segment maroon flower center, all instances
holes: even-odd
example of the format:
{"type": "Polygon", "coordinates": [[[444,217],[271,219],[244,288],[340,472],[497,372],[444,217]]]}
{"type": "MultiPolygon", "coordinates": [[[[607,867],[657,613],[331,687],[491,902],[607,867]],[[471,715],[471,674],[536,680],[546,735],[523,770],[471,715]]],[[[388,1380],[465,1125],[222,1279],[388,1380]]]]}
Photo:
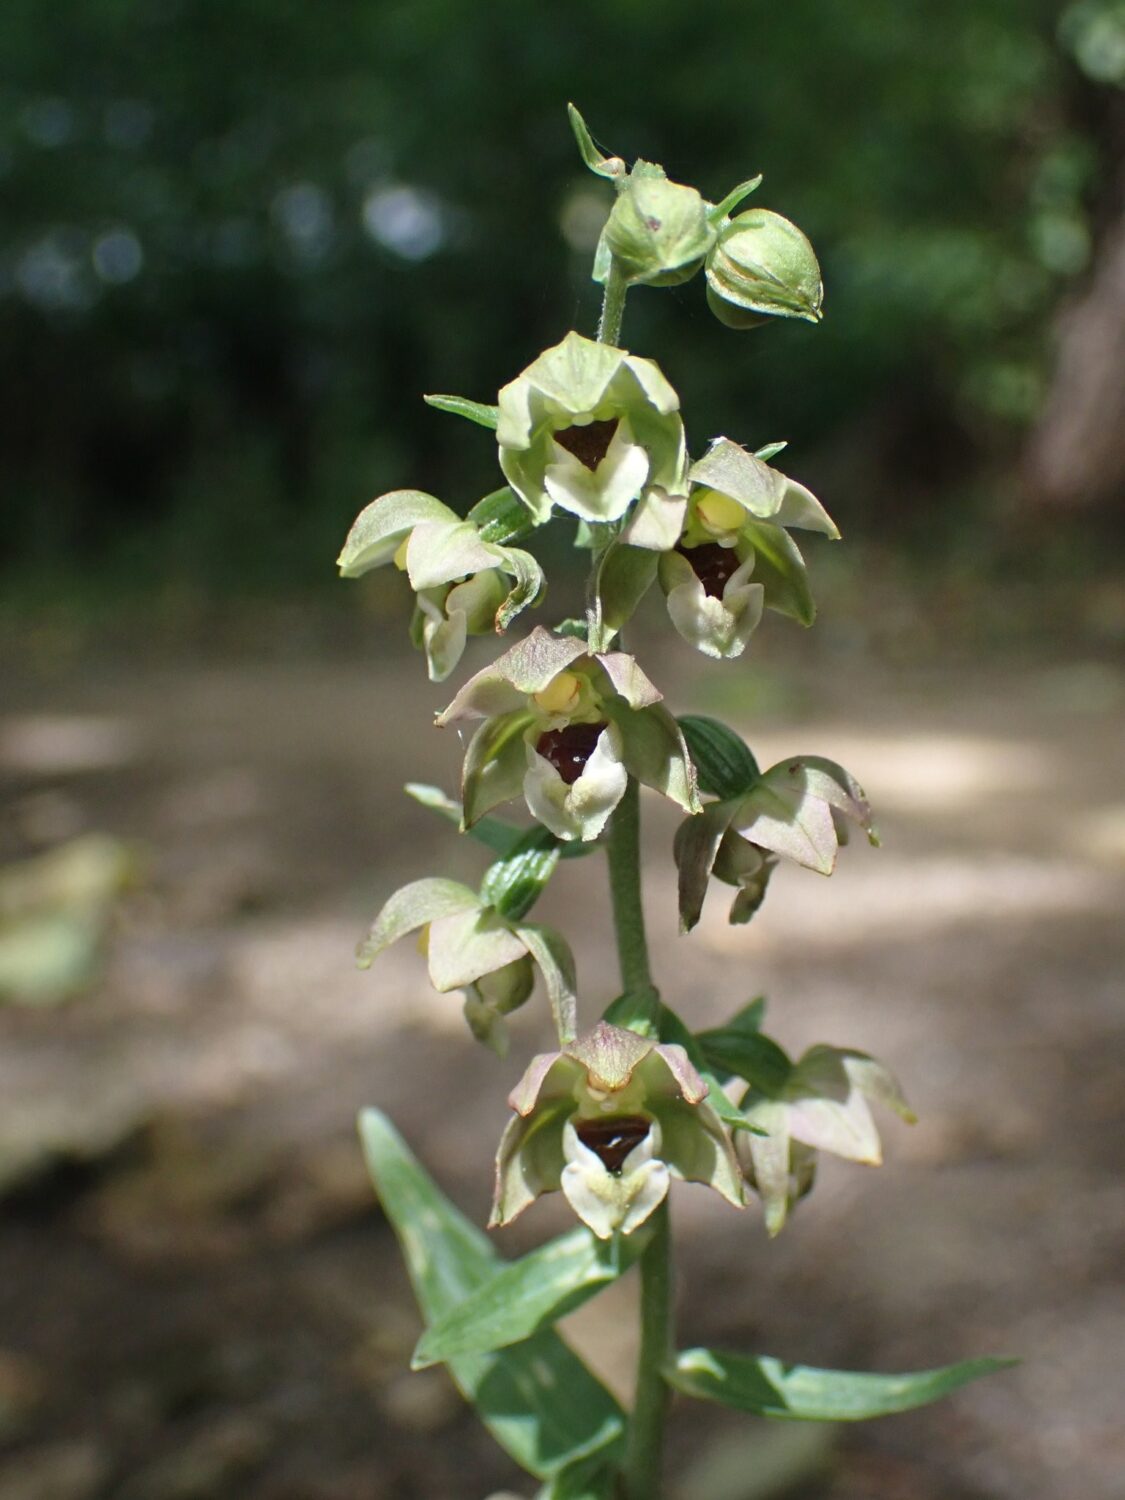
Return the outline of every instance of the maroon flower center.
{"type": "Polygon", "coordinates": [[[677,548],[688,560],[703,587],[706,594],[721,599],[725,585],[740,565],[740,561],[735,549],[723,547],[716,543],[706,543],[690,548],[677,548]]]}
{"type": "Polygon", "coordinates": [[[575,1131],[582,1144],[595,1153],[610,1173],[619,1174],[628,1155],[649,1133],[652,1121],[642,1116],[625,1116],[607,1119],[595,1118],[575,1121],[575,1131]]]}
{"type": "Polygon", "coordinates": [[[618,418],[594,421],[584,425],[574,425],[554,432],[555,441],[574,456],[591,471],[595,470],[605,457],[618,425],[618,418]]]}
{"type": "Polygon", "coordinates": [[[593,723],[577,723],[544,732],[536,742],[536,749],[559,773],[565,784],[571,785],[578,779],[595,748],[600,734],[606,725],[603,721],[593,723]]]}

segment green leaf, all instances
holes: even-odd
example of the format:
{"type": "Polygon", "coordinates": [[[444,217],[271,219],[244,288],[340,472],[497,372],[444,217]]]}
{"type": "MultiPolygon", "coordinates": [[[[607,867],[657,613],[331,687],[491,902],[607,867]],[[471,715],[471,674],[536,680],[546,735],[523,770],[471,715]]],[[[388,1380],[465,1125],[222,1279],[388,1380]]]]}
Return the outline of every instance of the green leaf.
{"type": "MultiPolygon", "coordinates": [[[[448,1361],[452,1377],[497,1441],[525,1469],[540,1479],[549,1479],[579,1461],[618,1442],[624,1430],[624,1414],[616,1401],[556,1333],[542,1329],[520,1344],[495,1353],[458,1355],[448,1361]]],[[[469,1221],[442,1195],[382,1112],[367,1109],[360,1114],[359,1127],[368,1166],[384,1210],[398,1238],[420,1308],[428,1321],[436,1323],[491,1278],[500,1260],[485,1234],[469,1221]]]]}
{"type": "Polygon", "coordinates": [[[686,1395],[769,1417],[815,1421],[857,1421],[898,1413],[936,1401],[973,1380],[1019,1363],[1011,1359],[981,1358],[924,1371],[890,1375],[856,1373],[785,1364],[771,1357],[750,1357],[698,1348],[682,1351],[664,1375],[670,1384],[686,1395]]]}
{"type": "Polygon", "coordinates": [[[768,462],[788,446],[788,439],[767,444],[755,451],[754,456],[764,462],[768,462]]]}
{"type": "Polygon", "coordinates": [[[503,1265],[474,1292],[424,1332],[414,1352],[412,1368],[421,1368],[469,1353],[488,1352],[518,1343],[580,1306],[629,1268],[643,1247],[645,1232],[602,1242],[586,1228],[580,1226],[514,1262],[503,1265]]]}
{"type": "Polygon", "coordinates": [[[585,1459],[556,1474],[539,1492],[535,1500],[615,1500],[617,1494],[618,1465],[601,1454],[591,1459],[585,1459]]]}
{"type": "Polygon", "coordinates": [[[470,509],[466,518],[476,526],[482,541],[488,544],[505,545],[532,532],[537,524],[528,508],[510,486],[506,485],[485,496],[470,509]]]}
{"type": "Polygon", "coordinates": [[[696,1038],[708,1063],[719,1073],[741,1077],[761,1093],[772,1098],[780,1097],[793,1072],[793,1064],[781,1047],[758,1031],[733,1025],[701,1032],[696,1038]]]}
{"type": "Polygon", "coordinates": [[[434,877],[411,882],[394,893],[383,906],[373,922],[366,937],[357,948],[357,966],[363,969],[369,968],[379,953],[408,933],[438,919],[479,909],[480,900],[477,894],[464,885],[448,879],[434,877]]]}
{"type": "Polygon", "coordinates": [[[754,756],[736,733],[716,719],[689,714],[678,719],[695,766],[700,790],[724,800],[744,795],[758,780],[761,773],[754,756]]]}
{"type": "Polygon", "coordinates": [[[461,416],[481,426],[495,430],[498,422],[498,408],[494,405],[479,403],[459,396],[443,394],[426,394],[423,398],[428,405],[442,411],[461,416]]]}
{"type": "Polygon", "coordinates": [[[522,834],[507,853],[486,870],[481,887],[481,898],[511,921],[518,921],[529,912],[545,888],[559,861],[561,841],[547,829],[535,826],[522,834]]]}

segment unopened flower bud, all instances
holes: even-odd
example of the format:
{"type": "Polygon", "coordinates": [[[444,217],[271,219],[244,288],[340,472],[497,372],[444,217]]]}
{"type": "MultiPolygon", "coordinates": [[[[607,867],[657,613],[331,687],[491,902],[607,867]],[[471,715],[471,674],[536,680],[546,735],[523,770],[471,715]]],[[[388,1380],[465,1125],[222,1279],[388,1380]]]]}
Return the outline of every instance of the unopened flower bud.
{"type": "Polygon", "coordinates": [[[605,242],[630,282],[654,285],[675,285],[687,280],[699,270],[717,235],[709,221],[703,197],[693,188],[669,181],[658,168],[639,176],[635,167],[627,186],[616,201],[605,228],[605,242]]]}
{"type": "Polygon", "coordinates": [[[809,240],[792,222],[766,209],[751,209],[735,217],[720,232],[716,245],[707,258],[706,273],[712,310],[732,327],[752,327],[763,315],[800,318],[816,323],[821,317],[823,290],[820,268],[809,240]]]}

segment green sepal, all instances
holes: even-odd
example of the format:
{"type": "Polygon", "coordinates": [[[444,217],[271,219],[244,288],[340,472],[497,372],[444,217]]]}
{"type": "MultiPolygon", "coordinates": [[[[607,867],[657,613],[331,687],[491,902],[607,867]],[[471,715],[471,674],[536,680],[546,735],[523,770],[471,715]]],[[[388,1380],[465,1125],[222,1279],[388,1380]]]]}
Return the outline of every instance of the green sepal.
{"type": "Polygon", "coordinates": [[[525,831],[504,856],[492,864],[484,875],[480,890],[481,898],[510,920],[517,921],[529,912],[545,888],[559,861],[561,842],[547,829],[536,827],[525,831]]]}
{"type": "Polygon", "coordinates": [[[459,396],[444,394],[426,394],[423,398],[425,403],[436,409],[460,416],[491,430],[497,429],[497,406],[476,402],[459,396]]]}
{"type": "Polygon", "coordinates": [[[442,918],[479,910],[480,903],[478,895],[462,884],[448,879],[434,877],[414,881],[396,891],[384,904],[371,926],[367,935],[357,947],[356,960],[358,968],[367,969],[382,951],[408,933],[442,918]]]}
{"type": "Polygon", "coordinates": [[[568,117],[583,162],[591,172],[610,180],[622,179],[626,172],[626,165],[622,158],[614,156],[606,156],[598,149],[580,112],[573,103],[567,103],[568,117]]]}
{"type": "Polygon", "coordinates": [[[519,795],[526,767],[523,733],[535,722],[535,715],[529,711],[515,710],[485,720],[470,741],[463,766],[462,793],[463,816],[462,831],[469,831],[480,817],[501,803],[519,795]]]}
{"type": "Polygon", "coordinates": [[[612,541],[598,563],[595,585],[600,639],[592,648],[605,650],[614,635],[618,634],[628,622],[656,577],[659,559],[657,553],[644,548],[630,546],[618,541],[612,541]]]}
{"type": "Polygon", "coordinates": [[[488,1352],[518,1343],[576,1309],[631,1267],[651,1233],[644,1227],[633,1234],[601,1242],[584,1226],[572,1230],[513,1262],[502,1265],[489,1279],[422,1334],[412,1357],[412,1368],[419,1369],[469,1353],[488,1352]]]}
{"type": "Polygon", "coordinates": [[[768,462],[788,447],[788,439],[770,443],[754,451],[754,456],[764,462],[768,462]]]}
{"type": "MultiPolygon", "coordinates": [[[[453,1379],[498,1443],[526,1470],[541,1480],[550,1479],[574,1464],[619,1442],[626,1422],[618,1402],[556,1333],[543,1329],[521,1343],[494,1353],[459,1355],[448,1362],[453,1379]]],[[[419,1306],[428,1323],[440,1320],[493,1276],[500,1260],[487,1237],[444,1197],[382,1112],[367,1109],[359,1116],[359,1129],[369,1169],[385,1213],[398,1238],[419,1306]]]]}
{"type": "Polygon", "coordinates": [[[708,209],[708,218],[711,224],[717,227],[741,202],[758,188],[763,180],[763,175],[759,174],[740,183],[734,188],[719,202],[708,209]]]}
{"type": "Polygon", "coordinates": [[[742,796],[759,780],[761,773],[755,758],[740,736],[720,721],[706,716],[688,715],[678,719],[694,765],[700,791],[724,800],[742,796]]]}
{"type": "Polygon", "coordinates": [[[751,1357],[699,1348],[682,1351],[664,1371],[666,1381],[683,1394],[764,1416],[792,1420],[836,1422],[865,1420],[898,1413],[934,1402],[971,1381],[1017,1364],[1017,1360],[1002,1358],[979,1358],[929,1370],[892,1375],[869,1374],[830,1370],[784,1363],[772,1357],[751,1357]]]}
{"type": "Polygon", "coordinates": [[[351,526],[337,561],[341,576],[347,578],[359,577],[373,568],[390,562],[403,539],[409,535],[415,526],[429,522],[456,525],[460,519],[452,510],[426,491],[400,490],[382,495],[365,506],[351,526]]]}
{"type": "MultiPolygon", "coordinates": [[[[464,832],[498,855],[504,857],[509,855],[520,841],[526,836],[527,830],[486,814],[464,832]]],[[[463,815],[461,803],[433,785],[408,782],[404,787],[405,792],[423,806],[438,813],[461,828],[463,815]]],[[[581,857],[593,852],[598,846],[596,842],[586,843],[554,841],[559,844],[560,858],[567,859],[581,857]]],[[[556,838],[547,829],[540,829],[539,833],[546,840],[556,838]]]]}
{"type": "Polygon", "coordinates": [[[575,963],[570,947],[562,936],[552,928],[536,924],[525,924],[514,927],[515,932],[538,967],[543,978],[560,1045],[564,1045],[577,1035],[577,983],[575,963]]]}
{"type": "Polygon", "coordinates": [[[743,525],[741,534],[752,543],[755,555],[753,579],[765,587],[765,606],[790,617],[807,627],[815,621],[816,610],[803,557],[796,544],[782,526],[750,519],[743,525]]]}

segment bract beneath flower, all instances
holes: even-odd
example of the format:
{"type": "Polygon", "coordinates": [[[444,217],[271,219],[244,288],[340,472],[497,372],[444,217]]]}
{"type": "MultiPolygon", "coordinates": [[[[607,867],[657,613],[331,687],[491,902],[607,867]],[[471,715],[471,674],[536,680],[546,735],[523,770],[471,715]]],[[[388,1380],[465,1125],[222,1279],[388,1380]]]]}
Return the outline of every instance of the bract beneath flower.
{"type": "Polygon", "coordinates": [[[651,485],[682,492],[685,486],[686,452],[678,396],[654,362],[570,332],[559,344],[545,351],[524,372],[499,392],[497,436],[500,464],[506,478],[537,520],[545,520],[554,506],[592,522],[616,521],[651,485]]]}
{"type": "Polygon", "coordinates": [[[491,1223],[508,1224],[542,1193],[562,1190],[577,1214],[600,1239],[634,1231],[665,1198],[672,1178],[705,1182],[738,1207],[745,1201],[732,1145],[716,1112],[707,1101],[708,1089],[679,1045],[662,1045],[602,1021],[591,1031],[559,1052],[537,1055],[509,1099],[515,1114],[504,1132],[497,1159],[497,1183],[491,1223]]]}
{"type": "Polygon", "coordinates": [[[693,771],[680,728],[660,702],[661,695],[630,655],[618,652],[588,653],[583,641],[537,630],[467,682],[437,721],[440,726],[478,717],[484,720],[468,747],[463,770],[462,797],[466,828],[495,806],[522,794],[533,816],[561,839],[590,841],[599,835],[625,791],[629,774],[669,797],[689,812],[699,809],[693,771]]]}

